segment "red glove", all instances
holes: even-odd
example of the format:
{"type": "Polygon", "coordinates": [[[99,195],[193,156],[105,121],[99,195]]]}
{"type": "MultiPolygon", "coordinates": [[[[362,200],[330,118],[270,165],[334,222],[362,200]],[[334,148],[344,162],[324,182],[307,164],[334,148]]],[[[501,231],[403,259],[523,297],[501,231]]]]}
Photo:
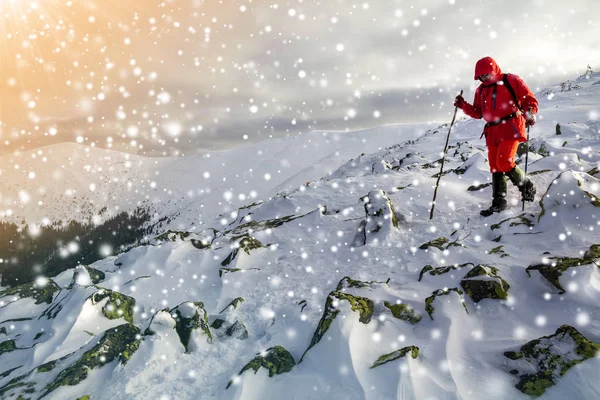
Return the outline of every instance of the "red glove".
{"type": "Polygon", "coordinates": [[[466,102],[462,96],[460,95],[459,95],[455,98],[454,105],[454,106],[458,108],[463,109],[463,108],[466,103],[466,102]]]}
{"type": "Polygon", "coordinates": [[[535,125],[536,121],[536,117],[535,114],[530,112],[526,112],[525,114],[526,124],[527,126],[531,126],[535,125]]]}

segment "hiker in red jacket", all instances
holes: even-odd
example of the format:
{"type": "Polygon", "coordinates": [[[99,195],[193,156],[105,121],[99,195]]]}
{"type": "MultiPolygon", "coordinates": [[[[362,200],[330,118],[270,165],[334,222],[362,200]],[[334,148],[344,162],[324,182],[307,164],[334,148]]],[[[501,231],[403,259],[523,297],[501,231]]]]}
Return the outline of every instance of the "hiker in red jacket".
{"type": "Polygon", "coordinates": [[[526,128],[535,124],[538,107],[538,101],[530,90],[519,76],[511,74],[503,74],[496,62],[490,57],[484,57],[477,62],[475,68],[475,79],[482,82],[475,93],[473,104],[467,103],[461,95],[457,96],[453,104],[472,118],[483,119],[487,122],[482,135],[485,135],[488,149],[488,157],[492,181],[493,197],[492,204],[489,208],[480,212],[484,217],[505,210],[507,206],[506,196],[507,190],[505,175],[509,177],[512,183],[519,188],[523,201],[533,201],[536,191],[532,182],[515,163],[515,156],[519,143],[527,141],[526,128]]]}

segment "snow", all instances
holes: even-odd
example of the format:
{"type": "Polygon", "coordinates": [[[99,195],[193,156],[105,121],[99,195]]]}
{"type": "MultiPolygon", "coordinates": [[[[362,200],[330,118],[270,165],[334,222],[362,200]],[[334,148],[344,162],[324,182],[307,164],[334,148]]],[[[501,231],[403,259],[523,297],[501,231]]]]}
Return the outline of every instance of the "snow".
{"type": "MultiPolygon", "coordinates": [[[[552,99],[542,98],[538,124],[530,131],[537,151],[544,144],[549,156],[529,154],[529,171],[538,191],[535,202],[526,204],[525,214],[533,223],[532,227],[502,221],[522,215],[519,193],[509,182],[510,209],[485,219],[478,212],[491,201],[491,187],[469,192],[469,186],[489,182],[485,144],[479,140],[482,122],[459,118],[452,131],[445,171],[467,169],[464,174],[449,172],[441,178],[434,218],[429,221],[429,209],[448,126],[392,125],[354,132],[321,132],[252,144],[238,149],[195,156],[151,159],[71,144],[40,149],[47,158],[46,163],[28,153],[0,158],[3,179],[2,208],[8,207],[21,190],[34,197],[27,205],[13,207],[13,220],[68,217],[71,205],[64,203],[67,188],[80,195],[77,205],[93,198],[94,204],[80,213],[92,215],[105,206],[127,210],[147,199],[161,216],[175,216],[170,227],[197,232],[187,238],[153,242],[89,265],[107,275],[98,285],[135,298],[134,325],[156,332],[146,336],[126,365],[109,364],[95,371],[76,387],[61,387],[46,398],[90,394],[95,399],[131,398],[230,399],[528,399],[515,386],[517,378],[510,374],[504,352],[514,350],[530,340],[553,334],[561,324],[571,324],[589,339],[600,343],[600,273],[595,261],[565,271],[559,279],[567,291],[562,295],[535,270],[529,277],[524,268],[552,257],[582,257],[591,245],[600,243],[600,210],[589,195],[600,196],[599,174],[592,169],[600,167],[600,123],[588,117],[598,109],[600,75],[595,74],[575,92],[556,92],[552,99]],[[425,310],[425,299],[438,289],[458,287],[471,265],[442,274],[418,276],[424,265],[447,266],[464,263],[492,265],[510,285],[508,300],[485,299],[477,303],[454,292],[434,298],[432,319],[425,310]],[[192,315],[195,309],[188,302],[203,302],[210,324],[219,317],[227,327],[239,321],[249,330],[247,340],[215,334],[210,344],[196,331],[192,351],[185,353],[169,311],[180,305],[184,315],[192,315]],[[344,276],[371,283],[367,288],[346,288],[347,292],[370,298],[375,304],[374,316],[365,325],[346,300],[337,302],[339,313],[319,342],[307,351],[329,296],[344,276]],[[269,377],[265,368],[236,375],[256,354],[278,345],[289,351],[297,364],[290,372],[269,377]],[[367,242],[357,246],[354,238],[365,216],[365,199],[383,209],[381,233],[368,240],[376,225],[367,225],[367,242]],[[423,317],[416,325],[395,318],[382,304],[408,304],[423,317]],[[378,357],[407,346],[419,346],[419,357],[407,356],[370,369],[378,357]],[[460,246],[420,249],[422,244],[441,237],[460,246]],[[236,248],[246,233],[263,245],[254,249],[236,248]],[[381,192],[389,196],[398,217],[398,227],[392,225],[390,209],[381,192]],[[212,247],[200,251],[190,241],[208,237],[212,247]],[[26,161],[34,167],[25,171],[10,167],[26,161]],[[502,244],[506,257],[489,252],[502,244]],[[226,306],[237,297],[245,299],[235,308],[226,306]],[[53,207],[34,208],[40,198],[53,207]],[[561,122],[562,136],[555,136],[555,123],[561,122]],[[230,264],[222,265],[234,250],[238,252],[230,264]],[[85,191],[92,180],[96,186],[93,194],[85,191]],[[23,179],[30,170],[35,170],[35,179],[23,179]],[[46,181],[44,194],[35,189],[46,181]],[[279,226],[272,220],[289,218],[279,226]]],[[[2,371],[23,366],[0,380],[0,386],[47,361],[80,352],[95,335],[126,321],[106,319],[101,312],[102,302],[92,305],[88,297],[97,290],[84,278],[71,287],[73,270],[52,278],[62,289],[53,301],[64,305],[56,319],[37,318],[45,308],[26,298],[0,307],[0,323],[20,349],[2,355],[2,371]],[[32,334],[16,336],[15,332],[38,332],[42,327],[46,333],[32,349],[32,334]],[[35,318],[29,321],[2,322],[23,316],[35,318]]],[[[597,356],[571,369],[543,395],[542,399],[595,398],[600,391],[600,383],[596,378],[600,360],[597,356]]]]}

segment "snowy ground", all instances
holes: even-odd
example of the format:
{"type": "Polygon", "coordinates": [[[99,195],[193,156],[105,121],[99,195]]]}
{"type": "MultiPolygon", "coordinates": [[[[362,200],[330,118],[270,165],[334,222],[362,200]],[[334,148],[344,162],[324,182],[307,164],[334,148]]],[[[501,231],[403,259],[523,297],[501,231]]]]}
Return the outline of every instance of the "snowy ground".
{"type": "MultiPolygon", "coordinates": [[[[0,398],[77,398],[89,394],[95,399],[528,399],[518,385],[553,364],[545,382],[537,375],[531,390],[540,390],[543,399],[587,399],[600,398],[599,359],[596,355],[561,372],[565,364],[582,359],[579,336],[556,335],[546,339],[555,363],[531,358],[506,356],[530,341],[555,334],[561,325],[571,325],[589,340],[600,344],[600,247],[600,191],[600,73],[576,82],[581,88],[561,93],[559,84],[541,96],[540,122],[531,130],[533,151],[529,155],[529,172],[538,189],[537,199],[522,212],[518,191],[509,184],[510,209],[488,218],[479,217],[479,210],[489,205],[492,189],[467,190],[489,181],[484,142],[479,137],[483,122],[460,118],[453,129],[444,174],[432,222],[428,213],[448,127],[389,126],[353,133],[317,133],[205,156],[151,161],[130,156],[133,167],[127,167],[125,156],[92,148],[88,154],[103,152],[112,160],[93,156],[97,191],[110,200],[109,189],[131,202],[130,190],[152,197],[144,188],[156,181],[156,196],[170,190],[171,207],[182,207],[175,228],[193,231],[190,235],[170,234],[148,245],[64,273],[32,288],[35,292],[0,296],[0,398]],[[493,281],[506,288],[498,276],[510,286],[506,299],[485,298],[475,303],[468,280],[493,281]],[[210,171],[205,192],[187,196],[205,171],[210,171]],[[239,373],[259,352],[266,367],[239,373]],[[571,265],[552,283],[541,272],[557,272],[553,265],[571,265]],[[421,273],[426,265],[451,268],[444,274],[421,273]],[[393,315],[397,305],[407,305],[408,319],[393,315]],[[470,278],[469,272],[482,263],[485,274],[470,278]],[[121,186],[109,184],[112,176],[119,176],[121,186]],[[448,240],[428,247],[424,244],[441,238],[448,240]],[[110,171],[117,157],[123,168],[110,171]],[[408,347],[406,355],[388,355],[408,347]],[[557,121],[563,134],[554,134],[557,121]]],[[[14,191],[19,181],[6,165],[15,161],[2,160],[3,177],[8,176],[14,191]]],[[[42,168],[23,190],[33,194],[37,178],[54,169],[42,168]]],[[[73,152],[69,146],[48,148],[47,152],[73,152]]]]}

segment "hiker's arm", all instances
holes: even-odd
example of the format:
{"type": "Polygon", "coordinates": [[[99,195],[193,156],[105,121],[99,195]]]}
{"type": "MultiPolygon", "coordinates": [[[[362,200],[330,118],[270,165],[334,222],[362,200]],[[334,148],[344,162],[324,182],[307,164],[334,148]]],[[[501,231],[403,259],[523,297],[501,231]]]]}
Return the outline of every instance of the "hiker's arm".
{"type": "Polygon", "coordinates": [[[463,105],[462,109],[464,113],[471,117],[476,119],[480,119],[482,118],[482,114],[481,109],[479,105],[481,104],[481,98],[480,100],[479,90],[477,90],[474,97],[473,104],[470,104],[466,102],[463,105]]]}
{"type": "Polygon", "coordinates": [[[538,102],[534,95],[521,78],[517,76],[514,76],[515,80],[515,85],[514,85],[517,98],[518,98],[524,111],[532,110],[532,114],[537,114],[538,110],[538,102]]]}

